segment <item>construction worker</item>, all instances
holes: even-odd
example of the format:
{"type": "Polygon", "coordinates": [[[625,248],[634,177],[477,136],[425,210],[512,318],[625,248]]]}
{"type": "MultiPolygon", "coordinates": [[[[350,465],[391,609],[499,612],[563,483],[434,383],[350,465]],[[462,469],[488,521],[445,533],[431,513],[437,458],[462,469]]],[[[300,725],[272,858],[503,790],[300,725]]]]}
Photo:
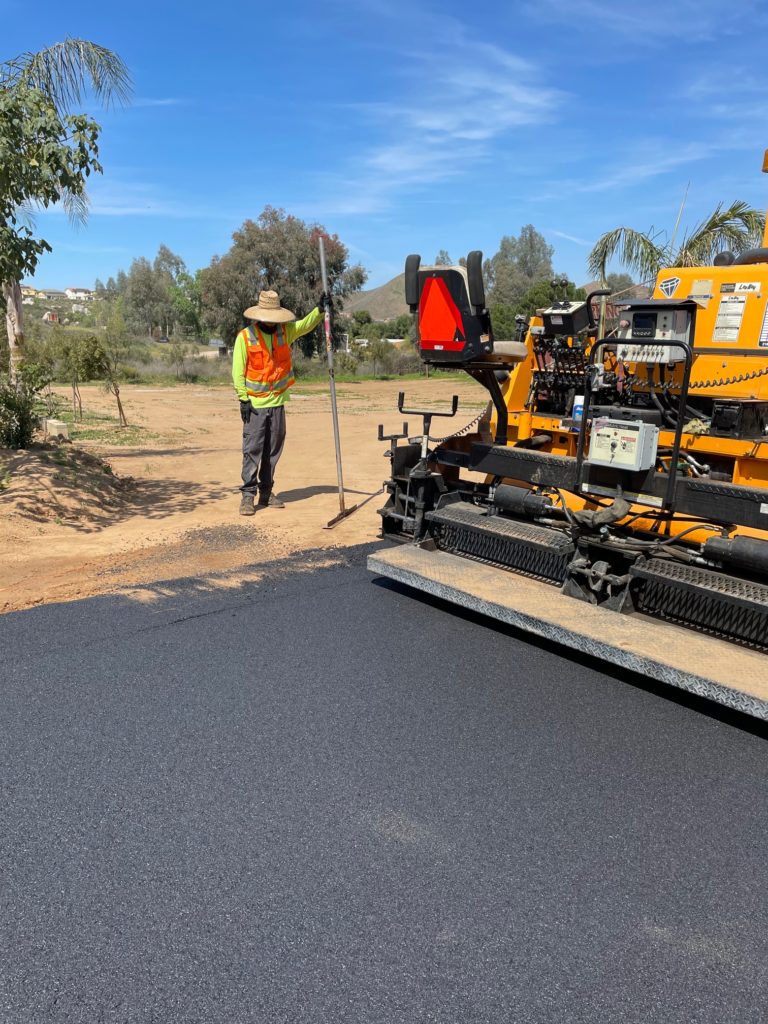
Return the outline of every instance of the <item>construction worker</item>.
{"type": "Polygon", "coordinates": [[[239,400],[243,429],[243,458],[240,515],[253,515],[258,507],[284,508],[284,504],[273,492],[276,465],[282,452],[286,434],[285,405],[289,398],[288,390],[295,382],[292,371],[292,345],[299,338],[313,330],[322,320],[327,297],[323,292],[318,307],[299,321],[293,312],[282,307],[276,291],[261,291],[257,304],[245,310],[244,317],[253,322],[237,336],[234,348],[232,374],[235,391],[239,400]]]}

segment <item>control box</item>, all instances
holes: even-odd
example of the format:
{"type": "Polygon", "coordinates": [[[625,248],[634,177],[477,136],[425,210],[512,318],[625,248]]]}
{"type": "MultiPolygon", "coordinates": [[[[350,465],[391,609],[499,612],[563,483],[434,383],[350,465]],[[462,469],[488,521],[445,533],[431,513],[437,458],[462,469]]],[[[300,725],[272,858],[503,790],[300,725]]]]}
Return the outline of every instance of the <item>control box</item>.
{"type": "Polygon", "coordinates": [[[659,435],[659,428],[652,424],[640,421],[630,422],[614,419],[595,418],[592,424],[587,462],[593,465],[602,466],[630,472],[649,470],[655,466],[659,435]]]}
{"type": "Polygon", "coordinates": [[[540,311],[544,323],[545,333],[549,335],[574,336],[586,328],[589,324],[589,315],[586,302],[562,300],[554,302],[551,306],[540,311]]]}
{"type": "Polygon", "coordinates": [[[678,348],[655,344],[653,342],[690,341],[693,315],[689,309],[673,306],[664,307],[657,301],[655,309],[648,306],[621,311],[617,335],[619,340],[616,347],[617,358],[624,362],[646,364],[675,363],[683,360],[683,352],[678,348]]]}

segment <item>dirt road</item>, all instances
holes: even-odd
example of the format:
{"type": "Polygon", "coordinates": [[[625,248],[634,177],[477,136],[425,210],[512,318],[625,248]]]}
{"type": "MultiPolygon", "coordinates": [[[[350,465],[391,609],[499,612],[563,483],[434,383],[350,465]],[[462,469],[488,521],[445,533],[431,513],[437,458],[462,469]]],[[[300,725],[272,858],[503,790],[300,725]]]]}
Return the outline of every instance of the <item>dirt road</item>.
{"type": "MultiPolygon", "coordinates": [[[[405,389],[409,404],[443,408],[453,393],[461,396],[456,420],[435,420],[434,432],[443,433],[470,420],[485,404],[486,392],[467,377],[413,381],[366,381],[338,386],[347,503],[364,502],[361,510],[329,532],[322,527],[339,510],[328,388],[318,384],[297,384],[288,411],[288,437],[276,484],[287,508],[260,510],[252,519],[239,517],[240,420],[230,388],[183,385],[172,387],[125,386],[122,393],[131,429],[120,432],[114,419],[113,399],[96,386],[82,388],[84,407],[91,419],[70,444],[35,446],[26,453],[0,452],[0,611],[97,594],[129,590],[134,585],[193,576],[206,586],[226,586],[234,580],[258,577],[260,564],[306,550],[327,549],[330,560],[338,550],[376,537],[382,482],[389,473],[383,445],[376,438],[377,423],[383,422],[388,430],[399,429],[402,419],[396,410],[397,392],[405,389]]],[[[411,418],[410,432],[418,434],[422,425],[411,418]]]]}

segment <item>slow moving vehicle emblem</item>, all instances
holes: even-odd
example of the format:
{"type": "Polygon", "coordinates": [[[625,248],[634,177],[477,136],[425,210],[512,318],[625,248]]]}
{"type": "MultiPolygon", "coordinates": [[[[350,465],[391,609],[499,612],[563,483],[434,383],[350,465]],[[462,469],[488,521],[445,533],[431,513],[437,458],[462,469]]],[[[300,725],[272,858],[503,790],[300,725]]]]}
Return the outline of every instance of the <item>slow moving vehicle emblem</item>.
{"type": "Polygon", "coordinates": [[[672,277],[664,280],[659,283],[659,288],[667,298],[671,298],[679,286],[681,279],[678,277],[672,277]]]}

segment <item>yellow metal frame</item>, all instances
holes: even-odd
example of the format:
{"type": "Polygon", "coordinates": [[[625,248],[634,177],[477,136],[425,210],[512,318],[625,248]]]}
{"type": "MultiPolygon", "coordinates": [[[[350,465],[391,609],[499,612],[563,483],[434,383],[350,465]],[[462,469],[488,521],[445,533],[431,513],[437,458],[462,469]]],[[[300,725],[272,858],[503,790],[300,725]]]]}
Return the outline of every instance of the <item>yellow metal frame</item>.
{"type": "MultiPolygon", "coordinates": [[[[768,400],[768,263],[738,265],[664,269],[658,277],[652,298],[694,300],[697,304],[690,397],[768,400]],[[744,299],[736,304],[743,313],[737,337],[720,341],[718,328],[718,314],[723,299],[744,299]]],[[[540,433],[550,434],[553,440],[538,450],[558,455],[575,456],[578,435],[556,415],[531,411],[527,406],[535,363],[531,328],[543,326],[541,318],[531,317],[527,338],[528,356],[514,368],[503,390],[509,418],[507,443],[512,445],[540,433]]],[[[716,458],[719,470],[729,472],[733,483],[766,489],[768,498],[768,441],[738,440],[707,435],[683,433],[681,448],[706,462],[716,458]]],[[[589,500],[567,492],[564,497],[571,508],[591,507],[589,500]]],[[[691,526],[690,519],[678,525],[673,520],[660,531],[671,536],[691,526]]],[[[730,534],[755,536],[768,540],[768,531],[736,527],[730,534]]],[[[647,530],[655,525],[658,533],[658,520],[641,518],[632,521],[632,529],[647,530]]],[[[698,544],[712,534],[703,530],[687,534],[686,541],[698,544]]],[[[673,445],[674,432],[661,430],[659,447],[673,445]]],[[[677,364],[672,378],[680,384],[683,363],[677,364]]],[[[763,243],[768,247],[768,227],[763,243]]],[[[490,428],[495,432],[495,413],[490,428]]],[[[644,510],[635,506],[633,514],[644,510]]]]}

